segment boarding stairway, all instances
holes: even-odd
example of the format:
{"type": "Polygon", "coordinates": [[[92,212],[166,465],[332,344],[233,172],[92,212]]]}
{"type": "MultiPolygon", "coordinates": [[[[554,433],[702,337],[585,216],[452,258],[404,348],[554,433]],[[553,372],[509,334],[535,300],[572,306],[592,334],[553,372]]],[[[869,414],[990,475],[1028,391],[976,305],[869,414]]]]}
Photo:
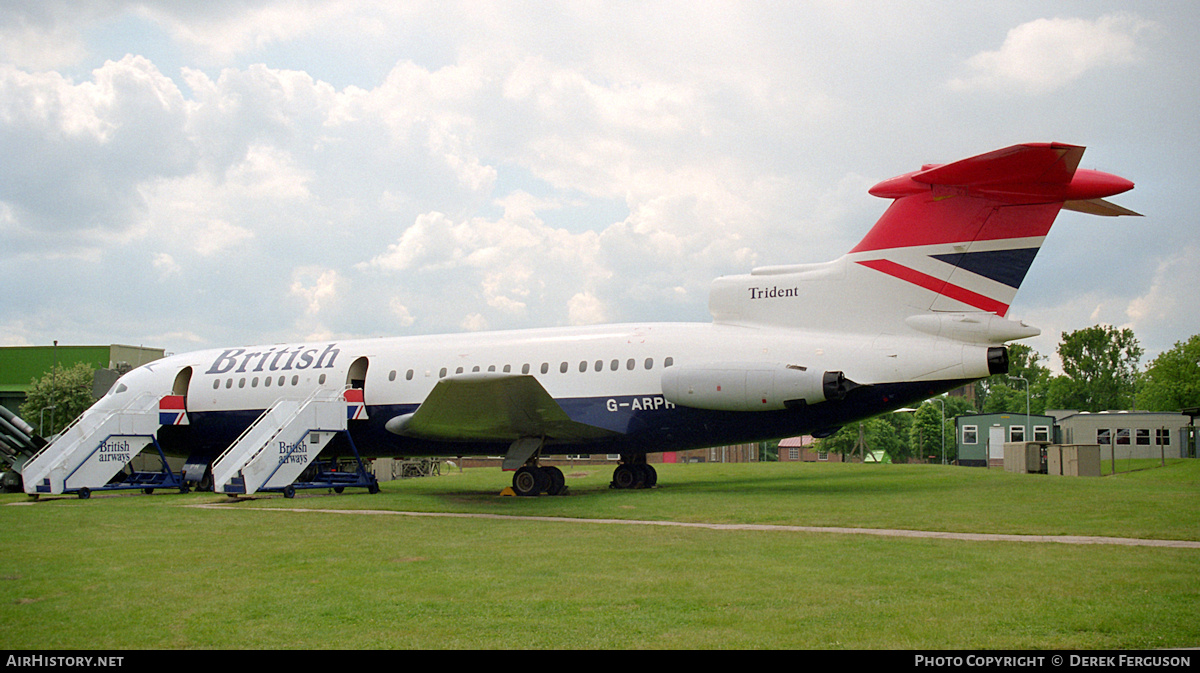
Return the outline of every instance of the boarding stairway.
{"type": "MultiPolygon", "coordinates": [[[[100,410],[91,409],[82,414],[61,433],[24,464],[21,469],[25,492],[31,495],[75,493],[86,499],[93,490],[122,487],[119,483],[110,484],[114,477],[139,453],[151,444],[157,445],[155,434],[161,426],[159,397],[143,392],[121,408],[100,410]]],[[[167,467],[163,457],[164,471],[148,481],[142,478],[128,488],[179,487],[182,483],[167,467]]]]}
{"type": "MultiPolygon", "coordinates": [[[[292,497],[297,488],[364,486],[375,492],[378,488],[375,478],[365,472],[360,459],[358,472],[348,480],[349,473],[339,473],[304,483],[296,482],[316,457],[338,433],[344,433],[357,457],[357,451],[348,432],[348,418],[355,413],[353,403],[349,410],[342,391],[319,389],[304,400],[281,398],[269,408],[212,464],[213,491],[230,495],[248,495],[263,491],[282,491],[286,497],[292,497]]],[[[346,398],[352,393],[362,391],[346,391],[346,398]]]]}

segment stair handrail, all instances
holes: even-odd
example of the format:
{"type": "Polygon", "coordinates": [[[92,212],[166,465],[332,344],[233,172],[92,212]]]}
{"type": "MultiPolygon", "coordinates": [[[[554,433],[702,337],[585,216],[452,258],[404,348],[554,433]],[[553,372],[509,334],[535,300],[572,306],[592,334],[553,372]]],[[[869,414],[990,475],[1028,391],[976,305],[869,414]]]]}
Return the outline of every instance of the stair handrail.
{"type": "MultiPolygon", "coordinates": [[[[38,451],[24,464],[23,469],[33,463],[52,447],[56,446],[63,437],[86,417],[90,408],[81,413],[56,436],[38,451]]],[[[118,413],[127,411],[136,403],[144,398],[155,398],[154,394],[147,391],[138,394],[124,406],[108,410],[96,425],[98,426],[106,422],[118,413]]]]}
{"type": "MultiPolygon", "coordinates": [[[[251,463],[265,450],[269,447],[271,442],[275,437],[292,423],[308,406],[313,401],[323,392],[333,392],[323,388],[318,388],[306,398],[302,400],[294,410],[280,422],[274,433],[258,446],[245,462],[247,465],[251,463]]],[[[288,456],[295,451],[295,447],[288,452],[288,456]]]]}
{"type": "MultiPolygon", "coordinates": [[[[284,396],[276,399],[254,422],[250,424],[224,452],[214,461],[213,465],[220,463],[249,433],[253,431],[264,418],[279,404],[286,401],[298,401],[299,403],[296,409],[279,424],[281,429],[291,423],[304,409],[309,403],[322,394],[330,394],[334,393],[341,395],[344,391],[322,387],[318,387],[305,398],[289,397],[284,396]]],[[[250,455],[247,464],[253,461],[269,443],[270,438],[265,442],[250,455]]]]}

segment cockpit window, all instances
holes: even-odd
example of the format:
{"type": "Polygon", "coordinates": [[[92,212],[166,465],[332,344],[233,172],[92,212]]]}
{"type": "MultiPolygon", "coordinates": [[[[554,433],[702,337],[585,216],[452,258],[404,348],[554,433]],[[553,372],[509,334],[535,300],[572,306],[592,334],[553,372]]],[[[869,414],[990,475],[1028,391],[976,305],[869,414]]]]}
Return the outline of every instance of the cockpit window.
{"type": "Polygon", "coordinates": [[[125,384],[119,383],[115,389],[115,393],[118,394],[122,393],[128,390],[128,388],[125,384]]]}

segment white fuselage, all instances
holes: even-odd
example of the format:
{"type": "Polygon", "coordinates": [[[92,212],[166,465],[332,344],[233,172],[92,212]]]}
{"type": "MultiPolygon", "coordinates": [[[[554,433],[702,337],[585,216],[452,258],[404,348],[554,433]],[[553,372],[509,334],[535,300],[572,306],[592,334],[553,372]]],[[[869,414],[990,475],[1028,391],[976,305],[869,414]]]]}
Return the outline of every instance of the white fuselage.
{"type": "MultiPolygon", "coordinates": [[[[647,323],[288,344],[209,350],[171,356],[128,373],[98,407],[119,405],[131,393],[182,394],[195,432],[221,427],[214,435],[223,443],[280,398],[305,398],[316,389],[362,388],[369,421],[364,427],[359,449],[368,454],[463,453],[463,447],[407,442],[379,431],[388,419],[417,409],[440,379],[486,372],[533,376],[573,419],[632,437],[631,451],[652,451],[660,428],[672,438],[663,449],[737,440],[747,441],[835,426],[882,411],[893,399],[864,399],[851,406],[830,401],[811,406],[804,414],[738,413],[683,409],[663,397],[662,377],[667,368],[718,362],[791,364],[819,371],[839,371],[859,385],[930,383],[929,391],[946,389],[946,383],[988,376],[985,347],[918,334],[896,335],[825,334],[792,328],[745,327],[716,324],[647,323]],[[697,425],[711,423],[712,442],[706,441],[697,425]]],[[[605,450],[621,452],[621,440],[608,442],[605,450]]]]}

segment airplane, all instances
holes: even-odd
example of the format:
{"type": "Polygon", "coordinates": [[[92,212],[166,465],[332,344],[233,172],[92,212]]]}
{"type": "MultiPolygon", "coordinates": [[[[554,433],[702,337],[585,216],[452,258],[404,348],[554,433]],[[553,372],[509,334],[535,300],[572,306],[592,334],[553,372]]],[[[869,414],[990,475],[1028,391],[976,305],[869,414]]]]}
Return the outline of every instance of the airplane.
{"type": "MultiPolygon", "coordinates": [[[[613,488],[644,488],[658,483],[646,454],[811,434],[823,438],[847,424],[913,404],[985,377],[1008,372],[1007,341],[1039,335],[1039,329],[1006,315],[1060,208],[1105,216],[1138,215],[1104,199],[1131,189],[1134,183],[1111,174],[1078,168],[1084,147],[1057,143],[1028,143],[914,171],[877,183],[869,193],[893,201],[867,235],[845,255],[830,262],[759,267],[747,274],[716,278],[710,290],[711,323],[643,323],[221,348],[166,357],[128,372],[77,423],[133,408],[164,416],[143,431],[96,430],[85,443],[123,465],[122,447],[112,437],[141,433],[210,473],[216,490],[233,493],[236,469],[215,475],[217,458],[284,400],[327,398],[349,405],[340,441],[373,456],[503,455],[517,496],[563,493],[564,474],[541,460],[571,454],[620,454],[612,479],[613,488]]],[[[35,458],[24,465],[28,493],[70,491],[70,480],[35,458]]],[[[281,455],[307,441],[278,441],[281,455]]]]}

